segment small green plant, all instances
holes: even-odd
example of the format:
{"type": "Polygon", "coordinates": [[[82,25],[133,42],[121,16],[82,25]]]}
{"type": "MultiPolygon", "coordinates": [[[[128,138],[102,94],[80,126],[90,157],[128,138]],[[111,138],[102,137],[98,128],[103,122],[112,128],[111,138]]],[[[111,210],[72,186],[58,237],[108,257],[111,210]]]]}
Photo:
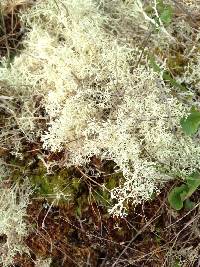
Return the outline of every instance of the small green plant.
{"type": "Polygon", "coordinates": [[[145,12],[155,20],[157,27],[162,26],[169,26],[172,21],[173,15],[174,14],[173,9],[171,5],[167,4],[164,3],[163,0],[156,0],[154,4],[155,4],[154,6],[151,4],[147,5],[145,8],[145,12]]]}
{"type": "Polygon", "coordinates": [[[172,20],[173,16],[173,9],[171,5],[168,5],[164,4],[163,0],[159,0],[158,2],[157,0],[157,8],[159,15],[159,17],[164,26],[169,26],[172,20]]]}
{"type": "Polygon", "coordinates": [[[186,178],[185,183],[178,187],[173,188],[170,192],[168,196],[168,200],[170,204],[170,206],[176,210],[181,210],[183,207],[185,203],[187,207],[191,206],[192,202],[190,201],[189,200],[190,196],[194,193],[199,186],[200,184],[200,173],[198,172],[196,172],[186,178]]]}
{"type": "Polygon", "coordinates": [[[198,130],[200,126],[200,112],[193,107],[191,110],[190,115],[181,119],[181,125],[182,129],[186,135],[194,135],[198,130]]]}

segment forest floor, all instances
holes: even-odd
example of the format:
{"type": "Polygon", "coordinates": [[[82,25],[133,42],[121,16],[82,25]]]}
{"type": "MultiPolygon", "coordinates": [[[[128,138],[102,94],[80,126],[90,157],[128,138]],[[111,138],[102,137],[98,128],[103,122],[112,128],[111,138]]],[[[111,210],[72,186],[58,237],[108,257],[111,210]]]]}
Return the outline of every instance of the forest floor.
{"type": "MultiPolygon", "coordinates": [[[[114,217],[108,214],[109,201],[101,185],[109,182],[113,172],[112,163],[105,163],[96,158],[92,158],[90,165],[94,172],[99,168],[104,175],[97,181],[81,167],[68,170],[61,167],[54,170],[54,174],[45,176],[43,168],[38,160],[38,154],[47,152],[41,150],[41,144],[24,144],[24,160],[15,159],[10,152],[0,148],[0,155],[12,170],[11,182],[28,176],[36,190],[27,209],[27,221],[30,229],[30,233],[25,241],[29,249],[29,254],[16,255],[14,267],[34,267],[36,258],[51,258],[51,267],[74,267],[78,266],[85,267],[122,267],[126,266],[141,267],[177,267],[186,266],[200,267],[200,252],[200,190],[195,191],[191,199],[197,204],[191,209],[184,208],[180,211],[174,211],[169,205],[167,197],[168,193],[179,182],[170,182],[162,188],[160,194],[150,201],[129,209],[129,214],[123,218],[114,217]],[[72,201],[57,196],[53,198],[53,188],[59,179],[61,188],[67,193],[72,193],[73,197],[72,201]]],[[[4,32],[0,33],[0,57],[5,56],[11,57],[17,53],[23,33],[17,14],[17,8],[15,12],[9,11],[4,18],[4,32]]],[[[50,153],[45,155],[48,160],[63,156],[50,153]]],[[[5,242],[3,235],[0,242],[5,242]]],[[[3,119],[0,124],[3,125],[3,119]]]]}
{"type": "MultiPolygon", "coordinates": [[[[34,267],[36,258],[51,258],[52,262],[50,266],[55,267],[62,266],[105,267],[135,266],[158,267],[165,266],[169,267],[188,266],[198,267],[200,263],[199,253],[200,239],[200,232],[199,228],[200,220],[200,193],[197,189],[190,199],[197,204],[191,209],[184,208],[180,211],[173,210],[169,205],[167,198],[168,192],[179,183],[169,182],[153,200],[144,203],[134,208],[130,206],[128,215],[123,218],[114,217],[108,214],[108,201],[101,188],[101,184],[105,183],[107,178],[112,172],[112,164],[101,164],[101,169],[104,176],[98,178],[98,182],[87,174],[86,176],[82,168],[66,170],[57,168],[52,175],[43,176],[43,169],[34,152],[27,153],[27,157],[22,161],[14,159],[8,155],[4,155],[9,165],[13,167],[13,180],[24,179],[27,175],[36,189],[27,210],[27,217],[30,233],[25,241],[29,249],[30,254],[19,255],[15,256],[15,267],[34,267]],[[53,194],[52,189],[55,183],[60,184],[61,188],[65,188],[65,196],[74,185],[73,200],[64,199],[53,194]]],[[[91,159],[91,167],[95,172],[97,159],[91,159]]]]}

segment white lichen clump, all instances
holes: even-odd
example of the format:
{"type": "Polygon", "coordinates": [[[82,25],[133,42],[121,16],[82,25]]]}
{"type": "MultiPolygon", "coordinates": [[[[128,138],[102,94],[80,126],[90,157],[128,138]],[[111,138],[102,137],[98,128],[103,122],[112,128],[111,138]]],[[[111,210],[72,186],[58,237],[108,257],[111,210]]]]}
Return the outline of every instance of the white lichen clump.
{"type": "MultiPolygon", "coordinates": [[[[156,190],[165,182],[178,173],[184,175],[200,167],[200,147],[198,142],[184,136],[180,127],[180,120],[188,111],[188,107],[172,95],[170,86],[165,84],[162,78],[162,73],[156,74],[148,65],[148,61],[145,54],[140,58],[141,51],[136,45],[136,38],[140,39],[153,21],[144,11],[141,1],[113,1],[71,0],[55,1],[49,0],[40,2],[21,17],[30,29],[24,41],[24,49],[20,55],[16,57],[9,68],[5,67],[1,69],[0,79],[15,87],[23,95],[41,95],[48,122],[48,129],[40,135],[44,148],[54,152],[64,150],[66,155],[65,162],[66,166],[86,164],[93,155],[105,160],[113,160],[117,168],[124,174],[119,187],[112,190],[111,197],[116,200],[116,204],[109,212],[118,215],[124,215],[127,202],[139,203],[143,200],[149,199],[156,190]]],[[[31,132],[39,133],[33,118],[31,132]]],[[[163,27],[160,33],[171,40],[171,37],[163,27]]],[[[27,126],[24,131],[28,134],[27,126]]]]}
{"type": "Polygon", "coordinates": [[[24,239],[28,234],[28,230],[27,225],[25,220],[26,214],[26,209],[29,203],[29,197],[32,192],[29,185],[25,183],[19,187],[17,184],[10,189],[7,185],[2,182],[1,181],[0,188],[0,235],[5,237],[5,243],[0,244],[0,263],[4,266],[10,266],[13,262],[14,257],[15,257],[17,253],[21,254],[28,251],[24,243],[24,239]]]}
{"type": "Polygon", "coordinates": [[[39,257],[35,263],[35,267],[50,267],[51,265],[52,259],[50,258],[44,259],[40,258],[39,257]]]}

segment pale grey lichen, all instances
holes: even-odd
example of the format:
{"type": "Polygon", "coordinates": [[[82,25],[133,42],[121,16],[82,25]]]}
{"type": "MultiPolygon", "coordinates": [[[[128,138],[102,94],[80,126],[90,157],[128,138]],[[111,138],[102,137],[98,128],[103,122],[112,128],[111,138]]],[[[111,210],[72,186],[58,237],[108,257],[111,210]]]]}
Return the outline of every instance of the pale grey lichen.
{"type": "MultiPolygon", "coordinates": [[[[180,120],[188,111],[188,106],[170,92],[172,88],[163,81],[162,73],[155,73],[149,66],[148,59],[145,54],[140,58],[141,50],[136,41],[137,37],[131,38],[131,34],[143,34],[148,28],[149,23],[155,24],[156,20],[144,11],[142,1],[120,1],[65,0],[59,1],[40,1],[31,9],[22,15],[23,21],[30,29],[23,43],[25,48],[14,60],[10,67],[1,68],[0,78],[11,85],[16,86],[22,95],[42,95],[44,109],[47,114],[48,124],[48,129],[40,135],[44,148],[54,152],[64,150],[66,157],[64,162],[65,166],[86,164],[91,156],[96,155],[102,159],[113,160],[123,174],[124,179],[120,181],[120,186],[112,190],[111,197],[118,202],[111,210],[111,214],[124,215],[127,202],[139,203],[143,200],[149,199],[156,190],[166,181],[178,174],[186,175],[195,169],[200,167],[200,150],[199,141],[185,136],[180,127],[180,120]],[[124,18],[127,23],[127,30],[122,22],[124,18]],[[22,84],[28,85],[25,93],[22,84]]],[[[164,36],[172,41],[170,35],[162,24],[162,29],[157,36],[164,36]]],[[[26,117],[31,120],[31,116],[26,115],[19,121],[27,124],[26,117]]],[[[31,131],[39,133],[33,122],[31,131]]],[[[23,129],[28,135],[28,126],[23,129]]]]}

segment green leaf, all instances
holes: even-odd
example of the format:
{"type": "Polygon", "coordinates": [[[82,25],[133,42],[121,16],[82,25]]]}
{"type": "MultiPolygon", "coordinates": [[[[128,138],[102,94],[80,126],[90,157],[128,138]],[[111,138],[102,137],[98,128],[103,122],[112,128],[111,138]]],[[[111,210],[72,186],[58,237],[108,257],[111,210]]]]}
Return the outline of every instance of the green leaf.
{"type": "Polygon", "coordinates": [[[172,20],[173,14],[173,10],[171,6],[170,5],[166,5],[168,6],[165,6],[160,15],[160,19],[165,26],[171,25],[170,24],[172,20]]]}
{"type": "Polygon", "coordinates": [[[188,188],[187,198],[189,198],[196,190],[200,185],[200,173],[196,172],[197,173],[194,173],[190,176],[186,178],[186,180],[188,188]]]}
{"type": "Polygon", "coordinates": [[[194,207],[196,203],[190,200],[191,199],[186,199],[184,202],[184,208],[188,210],[192,210],[194,207]]]}
{"type": "Polygon", "coordinates": [[[155,72],[160,73],[162,70],[156,62],[155,57],[154,56],[150,54],[149,57],[149,62],[151,66],[155,72]]]}
{"type": "Polygon", "coordinates": [[[196,110],[193,108],[191,111],[190,115],[181,119],[180,123],[183,131],[184,131],[184,133],[188,135],[192,135],[196,133],[198,130],[200,126],[200,112],[196,110]]]}
{"type": "Polygon", "coordinates": [[[168,200],[170,204],[170,206],[176,210],[179,210],[183,208],[183,202],[185,198],[185,197],[187,194],[187,185],[183,185],[185,184],[181,185],[180,187],[176,187],[171,190],[168,196],[168,200]]]}
{"type": "Polygon", "coordinates": [[[173,16],[173,9],[171,5],[166,5],[163,0],[157,0],[157,8],[159,15],[159,17],[162,22],[165,26],[167,26],[171,23],[173,16]]]}
{"type": "Polygon", "coordinates": [[[187,205],[191,207],[191,203],[193,202],[189,202],[189,198],[196,190],[200,185],[200,174],[199,172],[195,172],[186,178],[186,184],[181,185],[181,186],[173,188],[169,194],[168,196],[168,200],[172,208],[178,210],[182,209],[184,205],[184,200],[185,202],[186,207],[187,205]],[[187,204],[186,202],[187,200],[187,204]]]}

